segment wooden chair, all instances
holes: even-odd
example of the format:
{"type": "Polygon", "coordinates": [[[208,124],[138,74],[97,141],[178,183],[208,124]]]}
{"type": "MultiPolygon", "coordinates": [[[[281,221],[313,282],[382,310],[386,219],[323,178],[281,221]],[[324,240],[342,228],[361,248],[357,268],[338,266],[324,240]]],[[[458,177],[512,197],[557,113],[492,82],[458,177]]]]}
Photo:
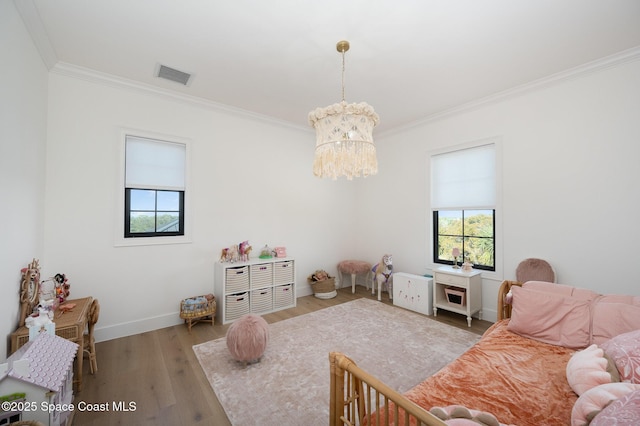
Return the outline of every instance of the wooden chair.
{"type": "Polygon", "coordinates": [[[87,317],[88,331],[85,333],[83,341],[83,354],[85,353],[88,355],[91,374],[95,374],[98,370],[95,346],[94,327],[98,321],[100,310],[100,305],[97,299],[94,299],[88,311],[87,317]]]}

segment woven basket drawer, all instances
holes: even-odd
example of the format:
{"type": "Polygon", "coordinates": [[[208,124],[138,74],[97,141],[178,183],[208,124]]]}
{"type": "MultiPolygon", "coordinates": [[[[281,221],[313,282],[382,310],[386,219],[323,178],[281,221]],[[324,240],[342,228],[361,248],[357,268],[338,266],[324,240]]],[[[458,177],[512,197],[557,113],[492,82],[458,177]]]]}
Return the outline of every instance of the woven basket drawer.
{"type": "Polygon", "coordinates": [[[248,266],[238,267],[230,268],[226,269],[226,292],[240,292],[244,291],[249,290],[249,270],[248,266]]]}
{"type": "Polygon", "coordinates": [[[264,287],[272,285],[273,271],[273,264],[269,263],[267,264],[261,264],[251,265],[250,270],[250,274],[251,288],[257,288],[264,287]]]}
{"type": "Polygon", "coordinates": [[[250,312],[249,294],[246,292],[244,293],[228,295],[226,296],[225,315],[225,321],[236,319],[250,312]]]}
{"type": "Polygon", "coordinates": [[[292,305],[293,305],[294,301],[294,290],[292,284],[285,285],[274,287],[274,308],[277,309],[292,305]]]}
{"type": "Polygon", "coordinates": [[[256,313],[267,312],[273,310],[273,288],[265,288],[267,289],[256,290],[252,291],[250,297],[251,312],[256,313]]]}
{"type": "Polygon", "coordinates": [[[294,267],[292,261],[283,261],[274,263],[274,284],[282,284],[293,283],[294,279],[294,267]]]}

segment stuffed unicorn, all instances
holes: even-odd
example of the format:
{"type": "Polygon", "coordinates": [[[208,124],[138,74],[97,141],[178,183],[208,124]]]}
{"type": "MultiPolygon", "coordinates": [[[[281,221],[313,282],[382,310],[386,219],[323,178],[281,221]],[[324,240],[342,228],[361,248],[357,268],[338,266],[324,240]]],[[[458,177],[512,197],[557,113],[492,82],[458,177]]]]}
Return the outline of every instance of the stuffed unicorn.
{"type": "Polygon", "coordinates": [[[393,264],[392,255],[386,253],[382,258],[380,262],[375,265],[372,269],[373,275],[372,290],[372,294],[375,294],[375,285],[377,281],[378,293],[378,300],[381,301],[381,293],[383,284],[386,286],[390,299],[393,299],[393,284],[392,280],[393,268],[393,264]]]}

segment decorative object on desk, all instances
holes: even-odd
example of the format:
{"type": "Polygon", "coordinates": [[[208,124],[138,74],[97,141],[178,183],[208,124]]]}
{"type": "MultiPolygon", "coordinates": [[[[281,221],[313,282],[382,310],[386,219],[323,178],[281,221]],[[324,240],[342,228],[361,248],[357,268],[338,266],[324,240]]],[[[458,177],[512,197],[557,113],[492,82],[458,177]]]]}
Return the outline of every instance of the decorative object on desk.
{"type": "Polygon", "coordinates": [[[55,287],[55,291],[57,299],[58,299],[59,303],[63,303],[69,297],[70,293],[70,285],[68,282],[66,275],[62,273],[58,273],[53,278],[55,283],[56,283],[55,287]]]}
{"type": "Polygon", "coordinates": [[[213,326],[216,309],[216,304],[215,297],[212,293],[206,295],[198,296],[185,299],[182,300],[180,306],[180,316],[188,326],[188,331],[191,332],[191,327],[195,324],[201,321],[206,322],[210,322],[213,326]]]}
{"type": "Polygon", "coordinates": [[[375,290],[375,284],[378,284],[378,300],[381,300],[381,292],[384,286],[387,290],[391,300],[393,297],[393,282],[392,278],[393,270],[393,260],[391,254],[384,254],[380,262],[373,266],[372,271],[373,273],[372,294],[375,290]]]}
{"type": "Polygon", "coordinates": [[[460,251],[459,248],[455,247],[452,249],[453,265],[453,269],[458,269],[460,268],[457,263],[457,259],[460,255],[460,251]]]}
{"type": "Polygon", "coordinates": [[[275,250],[276,257],[281,258],[287,257],[286,247],[275,247],[274,252],[275,250]]]}
{"type": "Polygon", "coordinates": [[[345,68],[344,64],[345,52],[349,50],[349,41],[338,41],[336,48],[342,55],[342,101],[323,108],[317,108],[308,114],[309,124],[316,130],[316,141],[315,156],[313,164],[313,174],[318,177],[328,177],[334,180],[341,176],[345,176],[349,181],[355,177],[375,175],[378,170],[376,151],[372,135],[374,127],[378,124],[379,116],[370,105],[364,102],[347,104],[345,100],[344,80],[345,68]]]}
{"type": "Polygon", "coordinates": [[[332,298],[337,296],[337,293],[335,285],[335,277],[330,277],[328,273],[323,270],[317,270],[306,279],[311,286],[315,297],[323,299],[327,299],[332,298]]]}
{"type": "Polygon", "coordinates": [[[273,250],[266,245],[262,248],[259,258],[262,259],[269,259],[273,257],[273,250]]]}
{"type": "Polygon", "coordinates": [[[462,271],[467,272],[468,272],[472,271],[473,267],[473,264],[467,259],[462,265],[462,271]]]}
{"type": "Polygon", "coordinates": [[[34,340],[42,331],[55,336],[55,325],[53,322],[54,312],[44,307],[38,307],[38,314],[33,314],[25,319],[25,325],[29,330],[29,341],[34,340]]]}
{"type": "Polygon", "coordinates": [[[59,312],[60,310],[60,315],[61,315],[72,310],[76,305],[76,303],[65,303],[67,304],[60,305],[58,308],[59,312]]]}
{"type": "Polygon", "coordinates": [[[249,244],[248,240],[244,241],[239,244],[239,257],[241,261],[247,261],[249,260],[250,252],[252,251],[252,247],[249,244]]]}
{"type": "Polygon", "coordinates": [[[245,364],[255,362],[259,362],[266,349],[269,335],[268,323],[260,316],[253,314],[246,314],[233,323],[229,328],[226,335],[226,341],[229,351],[234,359],[245,364]]]}
{"type": "Polygon", "coordinates": [[[20,301],[21,305],[20,314],[19,326],[23,326],[27,317],[33,313],[38,301],[40,290],[40,270],[39,261],[34,258],[29,265],[21,270],[22,275],[20,295],[20,301]]]}

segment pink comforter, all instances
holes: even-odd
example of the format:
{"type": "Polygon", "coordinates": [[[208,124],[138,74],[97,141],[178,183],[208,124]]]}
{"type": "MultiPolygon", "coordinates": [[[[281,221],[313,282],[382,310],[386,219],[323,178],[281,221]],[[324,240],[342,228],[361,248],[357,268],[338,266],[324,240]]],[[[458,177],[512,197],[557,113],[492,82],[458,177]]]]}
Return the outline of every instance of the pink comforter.
{"type": "Polygon", "coordinates": [[[462,405],[468,408],[492,413],[501,423],[521,426],[558,425],[569,425],[573,406],[577,398],[566,380],[566,366],[574,350],[539,342],[516,334],[507,330],[508,319],[496,323],[486,332],[481,340],[456,360],[406,393],[406,397],[428,410],[435,406],[462,405]]]}

